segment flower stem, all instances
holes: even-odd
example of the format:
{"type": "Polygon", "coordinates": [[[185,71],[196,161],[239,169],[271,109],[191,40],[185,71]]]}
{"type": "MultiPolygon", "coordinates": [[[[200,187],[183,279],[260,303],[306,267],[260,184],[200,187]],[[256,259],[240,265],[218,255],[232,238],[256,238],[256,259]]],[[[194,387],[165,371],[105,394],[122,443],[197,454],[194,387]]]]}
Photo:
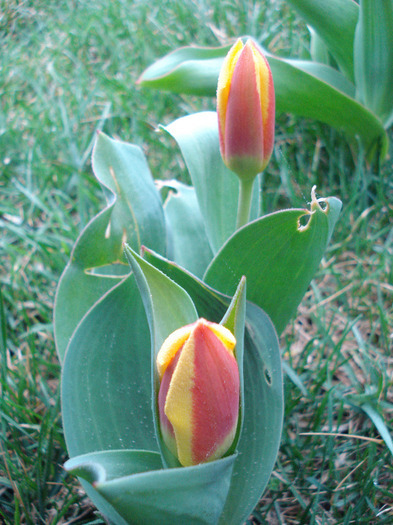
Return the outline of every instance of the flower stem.
{"type": "Polygon", "coordinates": [[[253,184],[255,179],[247,180],[239,179],[240,187],[238,205],[236,229],[238,229],[243,226],[249,222],[253,184]]]}

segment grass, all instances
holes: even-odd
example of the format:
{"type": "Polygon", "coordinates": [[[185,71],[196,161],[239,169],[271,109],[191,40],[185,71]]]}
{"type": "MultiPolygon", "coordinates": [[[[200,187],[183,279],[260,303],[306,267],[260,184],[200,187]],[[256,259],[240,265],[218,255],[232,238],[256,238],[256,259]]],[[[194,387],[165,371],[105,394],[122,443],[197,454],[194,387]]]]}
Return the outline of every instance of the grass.
{"type": "MultiPolygon", "coordinates": [[[[91,173],[90,154],[96,130],[142,145],[155,177],[184,176],[179,155],[173,155],[173,145],[152,132],[157,123],[165,123],[188,112],[211,107],[211,101],[135,89],[136,78],[151,62],[178,46],[190,43],[214,45],[238,34],[253,34],[276,53],[305,56],[308,32],[286,5],[236,0],[204,2],[166,0],[155,5],[139,1],[98,0],[95,4],[65,0],[54,3],[41,0],[0,0],[0,32],[2,55],[0,74],[0,227],[2,320],[0,339],[1,358],[0,387],[0,520],[7,524],[103,523],[75,480],[61,469],[67,456],[61,425],[59,399],[59,367],[52,334],[52,313],[55,289],[77,235],[102,204],[101,193],[91,173]]],[[[338,195],[344,202],[343,212],[327,254],[296,316],[281,340],[286,374],[286,421],[280,454],[271,482],[249,522],[275,524],[391,523],[393,519],[393,472],[389,436],[393,423],[392,373],[393,295],[392,171],[387,162],[380,174],[354,160],[342,135],[316,123],[282,115],[277,122],[277,149],[265,180],[265,211],[278,207],[306,205],[312,184],[317,184],[319,195],[338,195]]]]}

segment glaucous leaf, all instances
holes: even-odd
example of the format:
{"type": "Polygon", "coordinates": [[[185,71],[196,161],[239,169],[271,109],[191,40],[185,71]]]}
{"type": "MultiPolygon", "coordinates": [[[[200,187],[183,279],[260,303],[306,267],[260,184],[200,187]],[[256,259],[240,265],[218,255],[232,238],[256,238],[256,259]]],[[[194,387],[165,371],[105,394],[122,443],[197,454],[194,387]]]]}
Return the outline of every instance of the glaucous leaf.
{"type": "Polygon", "coordinates": [[[155,401],[158,397],[160,383],[156,366],[156,358],[159,351],[166,338],[174,331],[184,326],[195,322],[198,318],[198,314],[191,299],[185,290],[159,270],[144,260],[126,245],[125,254],[135,275],[146,313],[149,325],[152,343],[151,348],[151,362],[152,400],[153,419],[158,443],[159,443],[163,461],[166,466],[176,467],[180,466],[178,459],[173,455],[165,445],[161,435],[159,421],[158,407],[155,401]]]}
{"type": "Polygon", "coordinates": [[[123,255],[123,242],[127,241],[138,251],[143,243],[162,253],[166,252],[166,243],[165,220],[160,198],[155,186],[146,161],[140,149],[136,146],[114,140],[101,133],[97,137],[93,153],[93,170],[102,187],[106,196],[107,206],[89,222],[78,238],[71,254],[70,260],[62,275],[57,291],[55,309],[55,332],[57,351],[62,361],[68,342],[79,321],[92,305],[130,271],[123,255]]]}
{"type": "Polygon", "coordinates": [[[310,283],[321,261],[341,209],[341,202],[335,198],[321,199],[317,201],[313,193],[310,211],[305,209],[294,209],[281,211],[267,215],[247,225],[236,232],[221,249],[210,264],[204,277],[206,283],[225,294],[232,295],[241,276],[245,275],[247,279],[248,299],[261,307],[271,318],[278,332],[282,331],[295,311],[310,283]],[[302,225],[302,221],[307,220],[306,224],[302,225]]]}
{"type": "Polygon", "coordinates": [[[101,450],[130,448],[158,451],[153,422],[152,403],[150,342],[149,329],[142,301],[134,276],[129,276],[105,295],[93,306],[79,324],[72,337],[63,363],[61,392],[63,424],[67,446],[70,457],[101,450]]]}
{"type": "Polygon", "coordinates": [[[172,92],[205,96],[212,96],[216,93],[218,75],[223,59],[231,47],[231,45],[220,47],[207,48],[194,46],[190,47],[182,47],[170,53],[157,61],[144,71],[137,82],[143,86],[167,90],[172,92]],[[200,67],[202,62],[204,67],[200,67]]]}
{"type": "MultiPolygon", "coordinates": [[[[191,177],[198,201],[200,210],[205,224],[206,232],[212,251],[216,253],[229,236],[235,231],[239,188],[239,182],[237,176],[226,167],[222,160],[219,147],[217,114],[213,112],[202,112],[189,115],[178,119],[164,128],[178,143],[191,177]]],[[[257,218],[259,210],[259,186],[257,181],[254,186],[251,218],[257,218]]]]}
{"type": "Polygon", "coordinates": [[[212,259],[213,255],[206,233],[205,227],[196,196],[194,188],[174,180],[163,182],[162,185],[170,189],[169,194],[164,204],[164,209],[167,220],[168,238],[171,244],[172,251],[170,258],[179,265],[185,268],[198,277],[202,277],[208,265],[212,259]]]}
{"type": "Polygon", "coordinates": [[[194,467],[171,469],[160,469],[160,455],[153,452],[129,450],[95,453],[75,458],[66,463],[66,469],[86,479],[93,485],[92,489],[113,506],[126,523],[134,525],[158,524],[167,525],[181,525],[185,523],[196,525],[216,525],[222,512],[228,493],[233,466],[237,455],[232,455],[223,459],[194,467]]]}
{"type": "MultiPolygon", "coordinates": [[[[276,333],[270,318],[257,306],[247,301],[243,364],[244,368],[244,418],[243,425],[237,446],[238,457],[235,462],[229,495],[219,523],[223,525],[239,525],[243,523],[256,505],[268,482],[275,462],[280,442],[283,413],[283,402],[282,379],[280,352],[276,333]]],[[[217,292],[195,277],[159,255],[147,250],[144,257],[184,288],[192,299],[199,315],[215,322],[220,322],[228,307],[230,298],[217,292]]]]}
{"type": "MultiPolygon", "coordinates": [[[[368,155],[371,159],[376,147],[380,147],[380,154],[382,158],[387,154],[388,140],[383,126],[376,116],[353,98],[355,89],[351,81],[332,68],[323,64],[279,58],[266,53],[273,76],[276,96],[276,114],[288,112],[300,116],[315,119],[346,133],[351,138],[360,137],[368,155]]],[[[215,96],[219,72],[225,56],[229,48],[225,46],[220,48],[206,48],[202,53],[201,48],[181,48],[160,60],[159,75],[155,76],[156,69],[152,65],[147,76],[141,75],[141,85],[169,90],[179,93],[189,93],[202,95],[215,96]],[[213,65],[209,61],[211,72],[208,82],[204,83],[202,93],[198,79],[202,75],[211,54],[221,53],[221,61],[214,62],[215,74],[213,75],[213,65]],[[172,82],[171,77],[176,73],[176,81],[172,82]],[[183,65],[187,67],[183,76],[183,65]]],[[[350,24],[354,34],[357,16],[350,24]]],[[[348,3],[356,5],[352,0],[345,0],[344,4],[348,3]]],[[[323,2],[329,12],[330,3],[323,2]]],[[[336,41],[341,45],[341,37],[336,41]]],[[[348,11],[354,11],[352,6],[348,11]]],[[[351,52],[353,54],[353,42],[351,52]]]]}

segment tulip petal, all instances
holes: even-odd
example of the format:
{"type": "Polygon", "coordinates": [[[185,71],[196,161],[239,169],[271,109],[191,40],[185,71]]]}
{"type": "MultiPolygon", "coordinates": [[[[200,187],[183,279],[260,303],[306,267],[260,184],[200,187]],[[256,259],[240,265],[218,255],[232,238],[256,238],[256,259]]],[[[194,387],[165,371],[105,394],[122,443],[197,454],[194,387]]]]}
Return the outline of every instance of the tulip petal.
{"type": "Polygon", "coordinates": [[[164,409],[165,413],[173,428],[177,446],[177,455],[182,466],[188,466],[193,464],[192,457],[191,443],[193,427],[192,424],[192,408],[193,404],[192,391],[194,384],[194,357],[195,347],[192,332],[188,339],[179,353],[178,363],[174,371],[167,395],[164,409]]]}
{"type": "Polygon", "coordinates": [[[226,452],[232,443],[235,435],[239,410],[239,374],[236,359],[213,333],[202,324],[199,324],[194,331],[194,343],[198,349],[195,355],[195,378],[193,390],[193,413],[192,458],[194,463],[198,463],[219,458],[226,452]]]}
{"type": "Polygon", "coordinates": [[[242,40],[238,39],[227,54],[222,67],[218,81],[217,92],[217,101],[219,124],[219,132],[221,148],[224,157],[225,153],[225,144],[223,140],[225,129],[227,106],[233,72],[239,56],[243,48],[242,40]]]}
{"type": "Polygon", "coordinates": [[[239,391],[240,387],[238,367],[233,352],[235,340],[231,332],[222,326],[200,319],[193,327],[189,337],[163,375],[159,396],[160,416],[164,440],[169,443],[167,447],[172,448],[172,428],[176,441],[178,459],[183,466],[193,465],[220,458],[232,444],[236,431],[239,409],[239,391]],[[161,414],[165,397],[165,419],[161,414]]]}
{"type": "Polygon", "coordinates": [[[177,449],[174,429],[165,412],[165,404],[172,377],[181,353],[179,351],[172,360],[172,361],[166,368],[161,380],[158,398],[158,406],[161,432],[165,443],[169,450],[177,457],[177,449]]]}
{"type": "Polygon", "coordinates": [[[225,127],[225,153],[228,165],[236,174],[239,170],[245,174],[250,173],[250,178],[254,178],[256,174],[260,171],[259,167],[263,162],[263,125],[260,96],[254,62],[254,56],[250,46],[245,46],[240,54],[233,73],[227,107],[225,127]]]}
{"type": "Polygon", "coordinates": [[[160,379],[161,380],[166,369],[173,359],[176,354],[180,349],[183,345],[189,336],[194,325],[195,324],[191,324],[182,327],[170,334],[166,339],[160,349],[157,355],[157,368],[160,379]]]}
{"type": "Polygon", "coordinates": [[[260,172],[264,170],[271,156],[274,142],[275,100],[273,81],[269,65],[261,50],[249,39],[243,48],[242,43],[238,40],[228,53],[220,73],[217,92],[217,107],[221,155],[226,165],[244,180],[252,180],[260,172]]]}

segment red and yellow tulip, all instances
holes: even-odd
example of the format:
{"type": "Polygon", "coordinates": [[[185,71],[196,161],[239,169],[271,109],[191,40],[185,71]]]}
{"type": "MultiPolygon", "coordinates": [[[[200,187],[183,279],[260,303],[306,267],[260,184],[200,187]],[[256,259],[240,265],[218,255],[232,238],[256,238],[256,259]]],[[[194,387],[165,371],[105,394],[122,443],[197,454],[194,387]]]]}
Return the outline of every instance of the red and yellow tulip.
{"type": "Polygon", "coordinates": [[[183,466],[190,466],[220,458],[225,454],[233,442],[237,426],[239,410],[239,373],[234,351],[236,341],[231,332],[221,325],[210,322],[200,318],[197,322],[183,327],[172,333],[164,342],[157,356],[157,368],[160,380],[160,387],[158,401],[160,424],[163,439],[168,448],[176,455],[183,466]]]}
{"type": "Polygon", "coordinates": [[[264,170],[272,154],[274,139],[275,109],[275,96],[272,76],[268,62],[258,47],[249,39],[244,46],[240,38],[230,50],[224,62],[219,77],[217,92],[217,108],[219,127],[220,146],[222,157],[226,165],[240,177],[244,179],[254,179],[256,175],[264,170]]]}

